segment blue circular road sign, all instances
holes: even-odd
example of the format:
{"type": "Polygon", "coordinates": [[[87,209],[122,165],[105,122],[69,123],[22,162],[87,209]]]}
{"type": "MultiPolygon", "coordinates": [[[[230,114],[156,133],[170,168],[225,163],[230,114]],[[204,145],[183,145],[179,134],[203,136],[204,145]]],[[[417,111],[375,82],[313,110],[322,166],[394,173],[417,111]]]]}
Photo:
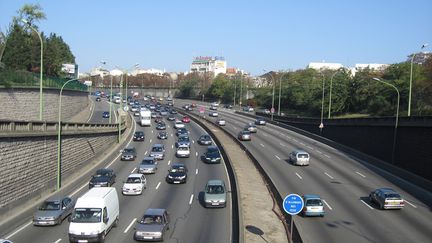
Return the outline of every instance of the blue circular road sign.
{"type": "Polygon", "coordinates": [[[304,206],[304,202],[301,196],[300,196],[296,194],[288,194],[290,195],[286,196],[283,202],[283,207],[286,213],[290,214],[291,215],[295,215],[301,212],[304,206]]]}

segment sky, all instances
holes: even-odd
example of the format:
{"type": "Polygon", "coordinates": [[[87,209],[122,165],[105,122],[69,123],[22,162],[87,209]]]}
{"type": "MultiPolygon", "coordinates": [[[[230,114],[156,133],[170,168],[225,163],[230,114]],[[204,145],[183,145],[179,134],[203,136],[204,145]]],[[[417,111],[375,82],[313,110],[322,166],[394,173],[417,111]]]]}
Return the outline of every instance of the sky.
{"type": "MultiPolygon", "coordinates": [[[[304,0],[300,1],[288,0],[223,0],[215,1],[193,0],[67,0],[38,0],[0,0],[0,27],[3,32],[18,10],[25,4],[40,4],[48,18],[37,24],[43,32],[59,34],[70,47],[81,72],[88,72],[91,68],[99,66],[101,61],[106,61],[106,68],[112,69],[118,66],[123,69],[132,69],[137,62],[141,68],[155,68],[173,72],[188,71],[194,56],[224,56],[229,67],[236,67],[256,75],[263,74],[264,70],[271,71],[304,69],[310,62],[335,62],[350,67],[358,63],[379,63],[388,64],[402,62],[413,52],[418,52],[424,43],[432,43],[432,0],[304,0]]],[[[431,51],[432,47],[428,46],[424,51],[431,51]]]]}

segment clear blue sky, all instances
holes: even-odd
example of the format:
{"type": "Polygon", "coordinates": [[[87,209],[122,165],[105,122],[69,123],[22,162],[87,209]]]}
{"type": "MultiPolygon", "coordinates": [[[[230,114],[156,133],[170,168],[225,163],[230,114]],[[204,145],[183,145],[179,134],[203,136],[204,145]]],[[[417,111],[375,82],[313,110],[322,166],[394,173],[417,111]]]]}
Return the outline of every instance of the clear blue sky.
{"type": "Polygon", "coordinates": [[[261,74],[263,69],[270,70],[295,69],[303,68],[310,62],[337,62],[349,67],[357,63],[395,63],[403,61],[410,53],[418,51],[423,43],[432,43],[432,0],[307,0],[301,1],[287,0],[247,1],[159,0],[155,1],[133,0],[68,0],[44,1],[0,0],[0,26],[3,31],[18,10],[26,3],[40,3],[48,18],[39,23],[40,29],[47,33],[54,32],[61,36],[70,46],[82,73],[98,65],[101,60],[106,60],[109,68],[120,67],[129,68],[138,62],[143,69],[152,67],[172,71],[187,71],[194,56],[225,56],[229,67],[237,67],[255,74],[261,74]]]}

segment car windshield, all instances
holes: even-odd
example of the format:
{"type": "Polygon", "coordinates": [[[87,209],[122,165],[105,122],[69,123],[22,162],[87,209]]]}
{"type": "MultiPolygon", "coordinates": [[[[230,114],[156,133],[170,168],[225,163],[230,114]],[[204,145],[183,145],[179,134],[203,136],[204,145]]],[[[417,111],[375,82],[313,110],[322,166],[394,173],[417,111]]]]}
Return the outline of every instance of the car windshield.
{"type": "Polygon", "coordinates": [[[306,206],[323,206],[323,204],[321,200],[319,199],[310,199],[306,201],[306,206]]]}
{"type": "Polygon", "coordinates": [[[60,208],[60,202],[54,201],[46,201],[40,206],[39,210],[47,211],[54,210],[59,210],[60,208]]]}
{"type": "Polygon", "coordinates": [[[141,179],[137,177],[128,177],[126,183],[135,184],[139,184],[141,183],[141,179]]]}
{"type": "Polygon", "coordinates": [[[153,147],[152,150],[152,152],[162,152],[163,151],[162,147],[153,147]]]}
{"type": "Polygon", "coordinates": [[[162,216],[158,215],[144,215],[142,219],[140,221],[141,224],[161,224],[162,222],[162,216]]]}
{"type": "Polygon", "coordinates": [[[72,222],[79,223],[96,223],[101,222],[102,210],[99,208],[76,208],[73,213],[72,216],[72,222]]]}
{"type": "Polygon", "coordinates": [[[219,185],[209,185],[207,188],[207,193],[212,194],[219,194],[224,193],[224,189],[223,186],[219,185]]]}
{"type": "Polygon", "coordinates": [[[124,153],[133,153],[134,151],[134,149],[124,149],[124,153]]]}
{"type": "Polygon", "coordinates": [[[219,155],[219,153],[218,149],[208,149],[207,154],[210,155],[219,155]]]}
{"type": "Polygon", "coordinates": [[[178,140],[180,142],[184,142],[189,141],[189,138],[187,137],[179,137],[178,140]]]}
{"type": "Polygon", "coordinates": [[[201,140],[210,140],[210,137],[206,135],[204,136],[203,137],[202,135],[201,140]]]}
{"type": "Polygon", "coordinates": [[[95,177],[109,176],[111,174],[107,171],[97,171],[95,177]]]}
{"type": "Polygon", "coordinates": [[[142,132],[136,132],[135,135],[140,136],[144,135],[144,133],[142,132]]]}

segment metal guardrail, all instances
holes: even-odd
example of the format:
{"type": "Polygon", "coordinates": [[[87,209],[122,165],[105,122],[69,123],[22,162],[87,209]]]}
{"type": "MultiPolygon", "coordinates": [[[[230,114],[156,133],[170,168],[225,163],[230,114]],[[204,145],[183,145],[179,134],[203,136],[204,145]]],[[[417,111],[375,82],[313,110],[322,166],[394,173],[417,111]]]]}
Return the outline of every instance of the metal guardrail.
{"type": "MultiPolygon", "coordinates": [[[[0,120],[0,137],[9,137],[32,136],[49,135],[53,135],[57,134],[58,128],[58,122],[34,121],[22,121],[0,120]]],[[[99,133],[114,132],[118,131],[118,124],[98,124],[81,123],[61,122],[61,128],[62,134],[91,133],[99,133]]],[[[121,122],[121,130],[126,129],[126,121],[121,122]]]]}

